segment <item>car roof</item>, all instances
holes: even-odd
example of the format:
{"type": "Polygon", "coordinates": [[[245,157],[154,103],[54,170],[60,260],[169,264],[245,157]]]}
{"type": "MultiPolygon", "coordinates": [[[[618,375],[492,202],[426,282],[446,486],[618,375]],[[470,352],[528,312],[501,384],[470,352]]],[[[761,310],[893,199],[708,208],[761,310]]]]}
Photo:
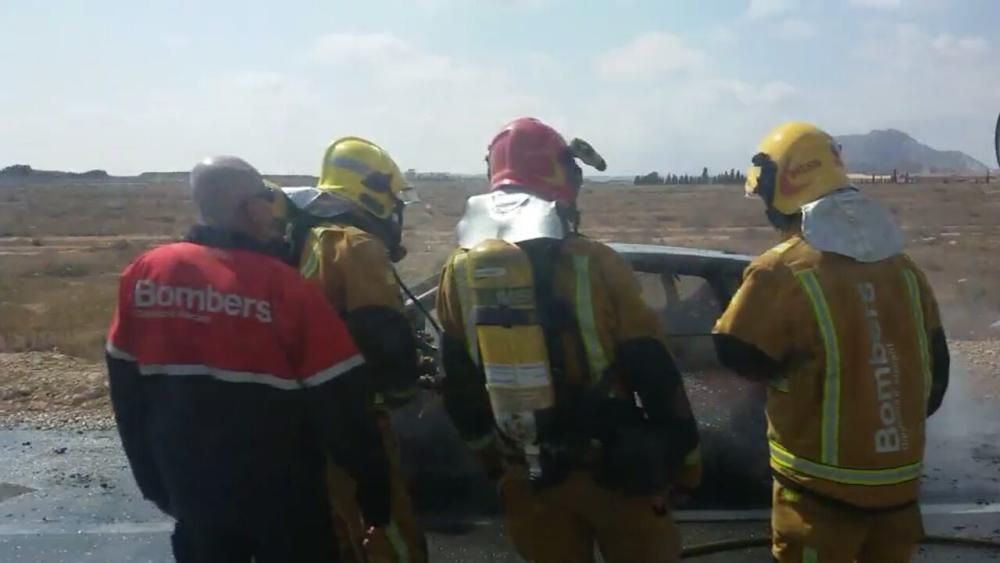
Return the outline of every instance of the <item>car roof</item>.
{"type": "Polygon", "coordinates": [[[624,243],[611,242],[609,246],[628,260],[636,271],[650,273],[658,273],[666,271],[681,275],[704,275],[709,274],[740,275],[753,259],[750,255],[722,251],[673,246],[624,243]]]}
{"type": "MultiPolygon", "coordinates": [[[[722,251],[673,246],[610,242],[606,244],[626,259],[635,271],[646,273],[664,273],[668,272],[678,275],[706,276],[719,275],[739,278],[752,259],[752,256],[722,251]]],[[[428,306],[432,306],[438,280],[436,275],[410,285],[410,289],[428,306]]],[[[412,306],[412,300],[406,299],[407,307],[412,306]]]]}

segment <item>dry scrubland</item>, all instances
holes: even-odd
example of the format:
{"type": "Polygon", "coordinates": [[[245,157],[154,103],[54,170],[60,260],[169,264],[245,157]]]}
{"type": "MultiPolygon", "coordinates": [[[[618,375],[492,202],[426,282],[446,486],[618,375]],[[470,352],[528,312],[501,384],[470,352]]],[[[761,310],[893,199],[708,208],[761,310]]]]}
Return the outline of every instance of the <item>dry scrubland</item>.
{"type": "MultiPolygon", "coordinates": [[[[117,272],[137,253],[154,244],[182,236],[193,216],[184,185],[76,185],[0,187],[0,419],[28,411],[35,417],[55,423],[89,412],[105,412],[107,408],[100,365],[103,337],[114,303],[117,272]]],[[[886,203],[896,214],[910,239],[912,256],[926,269],[939,295],[949,332],[984,381],[997,372],[997,331],[988,327],[1000,318],[1000,261],[995,259],[1000,245],[1000,185],[967,184],[867,185],[865,190],[886,203]]],[[[642,187],[599,185],[586,188],[582,200],[584,232],[597,239],[690,246],[756,253],[773,243],[773,233],[766,225],[759,202],[744,199],[739,187],[642,187]]],[[[411,255],[400,265],[404,278],[413,281],[434,275],[451,246],[452,229],[460,217],[467,186],[457,182],[418,185],[426,206],[408,210],[406,240],[411,255]]]]}

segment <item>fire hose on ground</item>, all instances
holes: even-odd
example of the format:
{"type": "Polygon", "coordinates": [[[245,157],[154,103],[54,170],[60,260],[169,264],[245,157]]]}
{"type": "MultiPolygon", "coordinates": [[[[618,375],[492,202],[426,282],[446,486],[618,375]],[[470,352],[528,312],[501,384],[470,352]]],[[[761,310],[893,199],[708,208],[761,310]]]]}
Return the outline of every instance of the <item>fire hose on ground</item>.
{"type": "MultiPolygon", "coordinates": [[[[698,544],[686,547],[682,549],[681,559],[689,559],[726,552],[756,548],[769,548],[772,540],[768,537],[753,537],[751,538],[739,538],[698,544]]],[[[1000,542],[983,539],[952,536],[928,535],[919,544],[924,545],[995,550],[1000,551],[1000,542]]]]}

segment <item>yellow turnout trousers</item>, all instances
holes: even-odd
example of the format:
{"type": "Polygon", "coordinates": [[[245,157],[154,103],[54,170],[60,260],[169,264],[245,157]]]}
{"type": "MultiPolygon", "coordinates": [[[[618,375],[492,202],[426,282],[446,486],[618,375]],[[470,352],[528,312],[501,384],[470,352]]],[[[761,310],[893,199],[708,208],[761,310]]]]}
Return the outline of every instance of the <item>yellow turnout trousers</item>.
{"type": "Polygon", "coordinates": [[[499,490],[505,513],[507,537],[521,557],[536,563],[595,563],[595,545],[607,563],[673,563],[679,561],[680,540],[668,507],[659,497],[628,497],[602,488],[595,483],[588,471],[574,471],[564,483],[533,493],[524,468],[510,467],[500,482],[499,490]]]}
{"type": "Polygon", "coordinates": [[[772,553],[777,563],[906,563],[910,561],[917,545],[924,536],[921,512],[917,503],[895,511],[874,513],[860,511],[834,505],[787,488],[775,481],[773,489],[772,528],[772,553]]]}
{"type": "Polygon", "coordinates": [[[342,563],[424,563],[428,560],[425,534],[418,523],[401,469],[398,443],[392,427],[389,413],[382,409],[376,409],[376,417],[388,455],[391,487],[391,525],[386,531],[387,544],[374,544],[366,551],[363,545],[367,528],[356,500],[356,483],[341,467],[332,464],[328,470],[328,489],[334,511],[333,517],[342,563]]]}

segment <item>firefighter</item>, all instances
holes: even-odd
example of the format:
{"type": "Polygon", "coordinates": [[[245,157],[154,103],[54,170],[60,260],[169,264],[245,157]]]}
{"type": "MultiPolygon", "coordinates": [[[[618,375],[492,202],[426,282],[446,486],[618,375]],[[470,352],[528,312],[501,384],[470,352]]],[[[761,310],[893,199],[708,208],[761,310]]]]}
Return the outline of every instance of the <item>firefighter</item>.
{"type": "Polygon", "coordinates": [[[510,541],[523,558],[540,563],[592,562],[595,542],[608,563],[677,561],[680,545],[668,505],[671,492],[696,485],[701,473],[697,429],[681,378],[669,352],[657,317],[642,299],[639,285],[628,263],[607,246],[578,234],[580,215],[576,204],[583,176],[577,158],[603,171],[605,163],[589,144],[575,138],[569,145],[556,130],[534,118],[520,118],[503,127],[487,148],[489,193],[470,198],[457,229],[459,247],[448,259],[440,278],[437,311],[443,327],[444,406],[463,440],[481,461],[488,476],[497,481],[510,541]]]}
{"type": "Polygon", "coordinates": [[[332,457],[358,480],[357,496],[371,525],[384,527],[389,520],[387,463],[374,419],[364,405],[369,394],[366,367],[343,322],[318,290],[268,251],[276,237],[271,214],[274,193],[265,186],[259,173],[242,159],[224,156],[206,159],[194,167],[190,180],[200,220],[183,241],[155,248],[134,259],[120,277],[118,304],[107,340],[106,356],[112,405],[121,440],[140,492],[176,521],[172,542],[177,562],[329,562],[338,559],[324,480],[325,457],[332,457]]]}
{"type": "Polygon", "coordinates": [[[746,191],[763,199],[768,220],[780,233],[782,242],[755,259],[745,272],[743,283],[716,325],[714,339],[720,361],[738,373],[769,383],[767,405],[770,464],[773,473],[772,550],[777,562],[882,563],[907,562],[924,533],[918,499],[924,450],[925,420],[940,407],[948,384],[949,354],[934,293],[920,269],[904,251],[904,240],[890,213],[850,184],[836,140],[812,124],[792,122],[777,127],[762,140],[747,176],[746,191]]]}
{"type": "Polygon", "coordinates": [[[391,410],[407,405],[417,397],[421,369],[415,332],[405,314],[399,285],[393,265],[407,255],[402,242],[403,206],[416,200],[415,192],[407,185],[396,163],[382,147],[359,137],[343,137],[332,142],[325,151],[317,188],[285,188],[285,197],[278,200],[276,214],[290,221],[290,261],[306,279],[319,287],[341,315],[370,366],[374,393],[372,405],[390,464],[391,494],[393,520],[384,532],[364,545],[366,524],[351,493],[353,481],[341,467],[331,467],[330,479],[342,558],[346,561],[395,561],[422,562],[428,560],[425,535],[417,521],[401,467],[398,441],[391,425],[391,410]]]}

